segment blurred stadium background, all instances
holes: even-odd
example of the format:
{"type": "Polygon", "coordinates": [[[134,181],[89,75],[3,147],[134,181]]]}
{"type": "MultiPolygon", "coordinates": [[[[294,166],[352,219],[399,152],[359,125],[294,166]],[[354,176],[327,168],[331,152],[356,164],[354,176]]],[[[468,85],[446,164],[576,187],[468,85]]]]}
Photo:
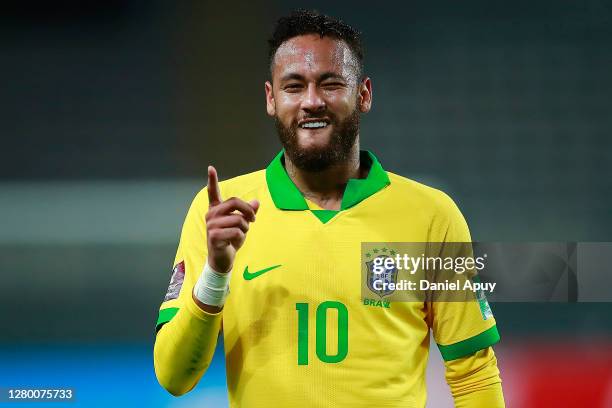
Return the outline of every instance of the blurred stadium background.
{"type": "MultiPolygon", "coordinates": [[[[228,3],[207,1],[110,1],[88,4],[74,1],[13,3],[0,12],[2,87],[0,103],[0,316],[0,386],[70,386],[76,388],[77,406],[141,405],[149,407],[226,406],[222,350],[218,350],[212,367],[196,390],[181,399],[172,398],[156,382],[151,363],[157,309],[165,292],[184,215],[194,194],[205,184],[206,165],[215,163],[223,179],[264,167],[280,148],[271,122],[264,111],[263,81],[267,78],[266,39],[275,18],[301,4],[294,1],[228,3]]],[[[455,198],[468,220],[475,241],[612,241],[612,115],[610,109],[612,77],[612,5],[605,1],[454,1],[397,3],[309,2],[308,6],[339,17],[365,32],[366,70],[374,81],[374,109],[362,121],[362,145],[376,152],[387,169],[443,189],[455,198]]],[[[612,308],[610,303],[515,304],[493,304],[503,340],[497,349],[508,407],[612,407],[612,308]]],[[[451,407],[438,351],[433,350],[428,376],[430,407],[451,407]]]]}

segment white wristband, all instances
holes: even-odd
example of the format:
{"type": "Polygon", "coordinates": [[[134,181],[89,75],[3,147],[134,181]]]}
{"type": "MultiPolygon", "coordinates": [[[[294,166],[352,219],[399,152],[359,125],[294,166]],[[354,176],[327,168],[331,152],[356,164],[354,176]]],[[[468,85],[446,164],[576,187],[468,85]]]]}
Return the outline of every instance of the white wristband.
{"type": "Polygon", "coordinates": [[[207,262],[194,288],[194,296],[201,302],[207,305],[215,306],[219,307],[224,305],[225,300],[228,293],[230,276],[231,271],[227,273],[219,273],[215,271],[209,266],[207,262]]]}

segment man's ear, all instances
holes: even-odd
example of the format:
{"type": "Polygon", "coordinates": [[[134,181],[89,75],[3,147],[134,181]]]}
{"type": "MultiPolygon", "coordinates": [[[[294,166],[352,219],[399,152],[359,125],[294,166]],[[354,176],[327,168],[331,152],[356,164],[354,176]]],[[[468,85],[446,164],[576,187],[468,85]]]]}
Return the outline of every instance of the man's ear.
{"type": "Polygon", "coordinates": [[[269,116],[275,116],[276,113],[275,104],[273,93],[273,89],[272,84],[270,81],[266,81],[265,84],[266,107],[267,112],[269,116]]]}
{"type": "Polygon", "coordinates": [[[372,103],[372,85],[371,80],[368,76],[359,84],[358,95],[358,104],[359,108],[362,113],[366,113],[370,111],[372,103]]]}

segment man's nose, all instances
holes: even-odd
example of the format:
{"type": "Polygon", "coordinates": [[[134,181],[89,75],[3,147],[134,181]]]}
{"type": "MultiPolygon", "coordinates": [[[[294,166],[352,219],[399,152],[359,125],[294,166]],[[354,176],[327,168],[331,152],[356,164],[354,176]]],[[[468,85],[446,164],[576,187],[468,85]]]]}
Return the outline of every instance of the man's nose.
{"type": "Polygon", "coordinates": [[[325,102],[321,96],[318,87],[312,83],[308,85],[304,98],[302,102],[302,108],[307,111],[319,111],[325,109],[325,102]]]}

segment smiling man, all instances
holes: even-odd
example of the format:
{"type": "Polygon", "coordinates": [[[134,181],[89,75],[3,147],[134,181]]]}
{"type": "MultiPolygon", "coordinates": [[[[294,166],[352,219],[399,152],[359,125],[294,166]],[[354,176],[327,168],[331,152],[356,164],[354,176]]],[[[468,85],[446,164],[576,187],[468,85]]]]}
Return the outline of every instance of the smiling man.
{"type": "Polygon", "coordinates": [[[432,331],[446,364],[446,377],[457,407],[504,407],[497,361],[491,346],[500,339],[493,316],[473,302],[386,302],[362,301],[361,242],[470,242],[466,222],[452,200],[441,192],[384,170],[374,153],[360,150],[359,118],[372,107],[372,82],[363,72],[363,56],[359,33],[340,21],[314,12],[300,11],[279,20],[270,42],[270,79],[265,85],[267,113],[274,118],[283,149],[265,169],[219,183],[216,168],[208,167],[208,187],[196,196],[185,220],[169,288],[160,309],[154,353],[155,370],[160,384],[174,395],[183,395],[195,386],[209,366],[222,323],[230,406],[235,407],[424,407],[426,399],[425,372],[429,351],[429,335],[432,331]]]}

